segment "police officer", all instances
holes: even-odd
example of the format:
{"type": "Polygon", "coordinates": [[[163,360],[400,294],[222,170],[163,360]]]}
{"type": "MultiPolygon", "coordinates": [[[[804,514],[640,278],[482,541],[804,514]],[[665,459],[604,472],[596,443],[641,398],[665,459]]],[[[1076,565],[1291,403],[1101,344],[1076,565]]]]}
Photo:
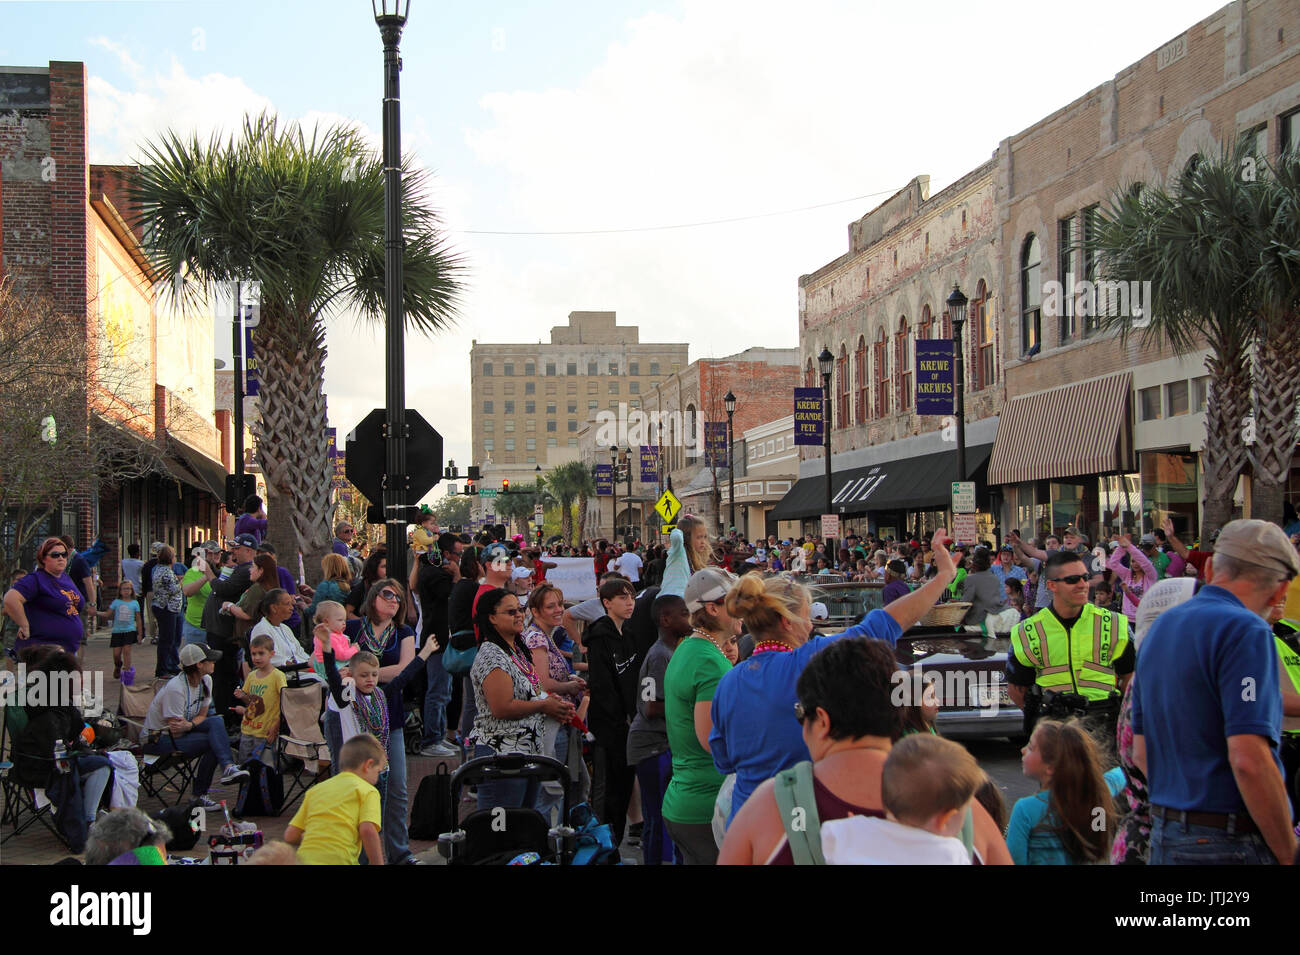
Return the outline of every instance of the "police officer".
{"type": "Polygon", "coordinates": [[[1283,777],[1292,806],[1293,821],[1300,817],[1300,624],[1293,620],[1284,618],[1276,621],[1273,628],[1275,644],[1279,657],[1279,666],[1283,707],[1282,735],[1279,754],[1283,769],[1283,777]]]}
{"type": "Polygon", "coordinates": [[[1042,573],[1052,599],[1048,605],[1013,628],[1006,669],[1010,699],[1025,711],[1025,734],[1030,734],[1039,715],[1080,716],[1112,744],[1122,687],[1134,670],[1135,654],[1125,616],[1088,603],[1090,569],[1079,554],[1059,550],[1048,559],[1042,573]]]}

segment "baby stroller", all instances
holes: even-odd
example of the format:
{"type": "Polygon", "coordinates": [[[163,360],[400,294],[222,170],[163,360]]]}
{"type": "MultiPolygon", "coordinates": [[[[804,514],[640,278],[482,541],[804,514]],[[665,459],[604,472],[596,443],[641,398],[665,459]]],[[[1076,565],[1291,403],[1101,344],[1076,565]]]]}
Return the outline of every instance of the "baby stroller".
{"type": "MultiPolygon", "coordinates": [[[[438,841],[439,853],[453,865],[503,865],[526,853],[537,853],[533,864],[571,865],[576,847],[576,831],[568,825],[550,827],[546,818],[534,809],[496,807],[472,812],[451,831],[440,835],[438,841]]],[[[571,784],[567,767],[552,757],[506,754],[475,758],[461,765],[451,776],[452,806],[459,808],[462,788],[505,780],[559,781],[564,793],[561,820],[570,818],[571,784]]]]}

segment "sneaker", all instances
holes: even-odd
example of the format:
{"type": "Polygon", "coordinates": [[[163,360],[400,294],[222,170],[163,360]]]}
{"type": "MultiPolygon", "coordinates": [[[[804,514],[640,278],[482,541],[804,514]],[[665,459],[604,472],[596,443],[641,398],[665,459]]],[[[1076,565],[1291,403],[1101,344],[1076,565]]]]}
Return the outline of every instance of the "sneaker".
{"type": "Polygon", "coordinates": [[[118,680],[121,676],[122,669],[120,665],[115,665],[113,676],[113,679],[118,680]]]}
{"type": "Polygon", "coordinates": [[[220,777],[220,782],[223,786],[238,782],[242,782],[248,779],[250,775],[248,771],[243,769],[237,765],[232,763],[227,766],[220,777]]]}
{"type": "Polygon", "coordinates": [[[198,806],[202,808],[205,812],[221,812],[222,808],[220,803],[212,799],[206,795],[196,797],[198,806]]]}
{"type": "Polygon", "coordinates": [[[460,755],[460,750],[451,747],[441,742],[427,745],[421,748],[419,752],[421,756],[435,758],[450,758],[460,755]]]}

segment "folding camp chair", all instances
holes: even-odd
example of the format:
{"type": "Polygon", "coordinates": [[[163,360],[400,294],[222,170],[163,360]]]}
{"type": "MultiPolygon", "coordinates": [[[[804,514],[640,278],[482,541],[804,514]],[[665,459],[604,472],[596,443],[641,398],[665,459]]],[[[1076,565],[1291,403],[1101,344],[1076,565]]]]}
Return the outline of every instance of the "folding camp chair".
{"type": "Polygon", "coordinates": [[[146,684],[122,687],[119,710],[125,736],[131,743],[131,750],[139,765],[139,779],[141,788],[150,796],[159,801],[166,807],[180,804],[194,780],[200,756],[177,752],[155,754],[145,752],[145,746],[171,736],[169,731],[150,731],[145,729],[144,721],[154,697],[165,681],[153,681],[146,684]]]}
{"type": "Polygon", "coordinates": [[[281,692],[282,731],[276,740],[275,753],[277,771],[290,777],[286,781],[282,811],[286,810],[314,783],[328,776],[328,770],[321,770],[321,763],[329,760],[328,748],[319,722],[324,700],[325,686],[318,682],[303,682],[299,685],[287,685],[281,692]]]}
{"type": "Polygon", "coordinates": [[[0,838],[0,845],[39,822],[71,851],[71,846],[55,822],[55,806],[47,799],[43,799],[43,792],[24,785],[13,777],[13,735],[26,726],[26,711],[21,707],[16,705],[0,706],[0,790],[3,794],[4,809],[0,814],[0,828],[10,824],[14,830],[0,838]]]}

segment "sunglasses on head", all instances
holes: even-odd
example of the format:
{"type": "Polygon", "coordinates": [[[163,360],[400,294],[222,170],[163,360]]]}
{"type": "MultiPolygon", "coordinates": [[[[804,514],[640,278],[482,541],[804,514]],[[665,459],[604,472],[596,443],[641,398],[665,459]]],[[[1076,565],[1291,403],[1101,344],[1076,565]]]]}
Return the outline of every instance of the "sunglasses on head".
{"type": "Polygon", "coordinates": [[[1088,580],[1090,575],[1086,574],[1075,574],[1049,579],[1050,582],[1061,582],[1070,585],[1076,585],[1083,581],[1088,580]]]}

